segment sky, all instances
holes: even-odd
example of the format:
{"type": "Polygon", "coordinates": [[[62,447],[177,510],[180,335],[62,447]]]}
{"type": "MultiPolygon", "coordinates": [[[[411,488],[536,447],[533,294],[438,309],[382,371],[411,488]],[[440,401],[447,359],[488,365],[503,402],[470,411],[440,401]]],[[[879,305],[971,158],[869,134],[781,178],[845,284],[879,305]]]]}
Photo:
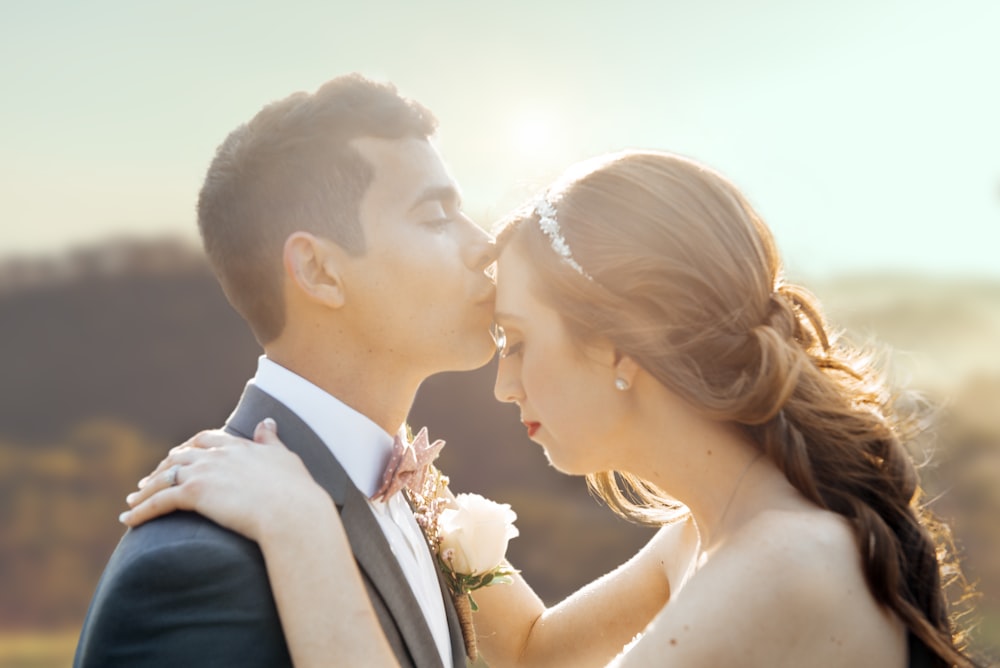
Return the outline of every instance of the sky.
{"type": "Polygon", "coordinates": [[[441,121],[437,143],[463,189],[467,211],[486,227],[577,160],[628,147],[665,149],[688,155],[723,172],[742,189],[772,227],[791,273],[821,277],[851,273],[908,272],[1000,280],[1000,38],[1000,3],[995,0],[841,0],[837,3],[791,0],[530,1],[321,2],[60,0],[0,1],[0,256],[50,255],[115,237],[177,236],[195,241],[194,203],[207,165],[224,136],[268,102],[351,70],[395,83],[403,93],[430,107],[441,121]]]}

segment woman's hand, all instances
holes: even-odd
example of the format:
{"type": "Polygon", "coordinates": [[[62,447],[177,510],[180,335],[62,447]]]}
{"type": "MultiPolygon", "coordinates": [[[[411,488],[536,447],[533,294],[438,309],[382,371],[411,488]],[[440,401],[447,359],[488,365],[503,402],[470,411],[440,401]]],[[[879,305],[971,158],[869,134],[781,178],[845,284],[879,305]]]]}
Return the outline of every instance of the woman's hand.
{"type": "Polygon", "coordinates": [[[369,599],[348,538],[332,499],[312,478],[299,457],[287,449],[278,438],[275,421],[267,419],[256,426],[253,442],[218,431],[204,431],[172,451],[127,499],[132,509],[122,514],[121,521],[131,527],[175,510],[192,510],[259,543],[292,659],[296,666],[327,666],[335,656],[342,665],[399,666],[369,599]]]}
{"type": "Polygon", "coordinates": [[[196,511],[223,526],[258,542],[299,522],[329,513],[334,503],[312,478],[299,457],[287,449],[278,437],[276,424],[269,417],[256,426],[253,442],[219,431],[204,431],[172,450],[151,474],[139,482],[139,490],[125,498],[131,509],[120,516],[120,521],[133,528],[155,517],[178,510],[196,511]]]}

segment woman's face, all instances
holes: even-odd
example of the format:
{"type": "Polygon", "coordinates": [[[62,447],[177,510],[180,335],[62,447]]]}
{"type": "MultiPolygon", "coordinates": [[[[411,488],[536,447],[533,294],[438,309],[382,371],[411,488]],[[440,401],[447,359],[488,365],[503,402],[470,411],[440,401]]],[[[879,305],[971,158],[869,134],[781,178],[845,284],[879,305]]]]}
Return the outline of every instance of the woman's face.
{"type": "Polygon", "coordinates": [[[503,251],[497,263],[496,320],[501,348],[495,394],[499,401],[517,403],[530,438],[543,446],[551,464],[564,473],[581,475],[615,468],[612,462],[619,436],[621,392],[615,389],[615,354],[611,345],[581,347],[570,338],[559,314],[536,298],[530,287],[537,278],[524,254],[515,244],[503,251]]]}

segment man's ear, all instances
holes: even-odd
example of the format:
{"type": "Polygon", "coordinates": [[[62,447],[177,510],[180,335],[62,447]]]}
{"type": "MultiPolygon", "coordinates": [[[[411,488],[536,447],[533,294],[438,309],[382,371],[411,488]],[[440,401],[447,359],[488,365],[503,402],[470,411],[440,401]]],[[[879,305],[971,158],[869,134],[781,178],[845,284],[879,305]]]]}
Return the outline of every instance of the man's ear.
{"type": "Polygon", "coordinates": [[[344,304],[346,296],[340,271],[340,248],[334,242],[300,231],[292,234],[286,239],[283,250],[283,265],[287,277],[305,298],[324,304],[331,308],[340,308],[344,304]]]}

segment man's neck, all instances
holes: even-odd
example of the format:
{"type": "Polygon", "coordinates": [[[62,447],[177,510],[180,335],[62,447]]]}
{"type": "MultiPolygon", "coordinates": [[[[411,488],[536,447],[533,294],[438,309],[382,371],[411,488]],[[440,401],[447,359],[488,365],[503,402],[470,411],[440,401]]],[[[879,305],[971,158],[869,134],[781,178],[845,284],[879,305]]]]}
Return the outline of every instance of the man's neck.
{"type": "Polygon", "coordinates": [[[265,346],[265,353],[269,359],[302,377],[370,419],[390,434],[394,434],[406,420],[418,389],[424,378],[402,374],[397,370],[379,368],[369,360],[362,361],[349,355],[333,355],[304,350],[291,351],[279,346],[265,346]]]}

